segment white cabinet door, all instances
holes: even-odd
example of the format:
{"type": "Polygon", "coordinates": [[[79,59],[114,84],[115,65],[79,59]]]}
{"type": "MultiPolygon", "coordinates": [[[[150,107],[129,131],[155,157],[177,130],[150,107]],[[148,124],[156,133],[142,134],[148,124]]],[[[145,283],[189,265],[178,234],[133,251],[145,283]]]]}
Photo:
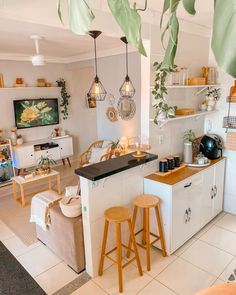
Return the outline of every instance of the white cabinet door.
{"type": "Polygon", "coordinates": [[[203,183],[202,174],[200,173],[196,175],[187,179],[183,182],[177,184],[173,187],[172,202],[172,237],[171,250],[173,251],[182,245],[183,243],[200,229],[201,200],[202,188],[203,183]]]}
{"type": "Polygon", "coordinates": [[[62,138],[55,141],[55,143],[57,143],[59,144],[60,152],[60,156],[62,159],[65,158],[69,157],[73,155],[73,142],[72,137],[65,137],[67,138],[62,138]]]}
{"type": "Polygon", "coordinates": [[[57,148],[52,148],[47,150],[43,150],[37,151],[35,153],[35,159],[37,164],[39,160],[40,160],[41,156],[46,157],[48,157],[54,160],[55,160],[55,161],[60,159],[60,151],[59,147],[55,147],[57,148]]]}
{"type": "Polygon", "coordinates": [[[14,155],[13,157],[14,161],[14,165],[17,169],[21,169],[31,167],[35,165],[34,147],[29,145],[30,146],[24,145],[26,146],[16,147],[13,149],[14,155]]]}
{"type": "Polygon", "coordinates": [[[188,209],[187,194],[182,185],[177,185],[173,188],[172,201],[172,227],[171,252],[172,252],[176,249],[182,245],[187,238],[189,229],[188,228],[188,209]]]}
{"type": "Polygon", "coordinates": [[[211,217],[215,217],[218,214],[223,210],[223,202],[224,188],[224,184],[225,166],[225,160],[224,160],[214,165],[215,170],[214,177],[214,189],[213,208],[213,216],[211,217]]]}
{"type": "Polygon", "coordinates": [[[203,191],[203,178],[201,173],[197,173],[199,174],[193,176],[190,181],[191,181],[191,186],[187,189],[188,207],[188,218],[189,228],[188,237],[190,237],[194,234],[200,229],[201,225],[201,198],[203,191]]]}
{"type": "Polygon", "coordinates": [[[202,203],[201,218],[201,227],[205,226],[212,218],[213,210],[213,203],[214,189],[213,191],[214,183],[214,166],[212,166],[202,171],[203,179],[203,191],[201,199],[202,203]]]}

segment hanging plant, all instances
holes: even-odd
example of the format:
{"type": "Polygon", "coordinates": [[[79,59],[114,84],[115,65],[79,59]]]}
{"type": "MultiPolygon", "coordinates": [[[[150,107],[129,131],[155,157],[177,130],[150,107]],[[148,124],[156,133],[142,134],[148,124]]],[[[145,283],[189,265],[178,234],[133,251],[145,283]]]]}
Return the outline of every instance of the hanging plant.
{"type": "MultiPolygon", "coordinates": [[[[214,9],[213,28],[211,44],[218,66],[222,68],[227,73],[236,79],[236,42],[233,42],[236,34],[236,0],[230,0],[225,1],[221,0],[214,0],[214,9]]],[[[179,24],[177,13],[179,5],[182,2],[184,8],[190,15],[196,15],[195,4],[196,0],[163,0],[164,2],[160,26],[163,32],[161,37],[162,42],[167,32],[169,36],[164,58],[162,64],[162,68],[168,69],[173,68],[178,44],[179,24]],[[166,14],[167,16],[167,21],[163,21],[166,14]]],[[[128,0],[107,0],[111,12],[116,21],[125,35],[129,43],[135,46],[141,54],[146,55],[141,36],[141,17],[138,11],[143,11],[147,9],[148,0],[145,0],[145,5],[143,9],[138,9],[135,2],[132,8],[128,0]]],[[[84,35],[88,33],[90,24],[95,17],[91,9],[86,0],[67,0],[68,13],[69,17],[69,24],[72,31],[77,34],[84,35]]],[[[61,5],[61,0],[58,0],[57,8],[59,17],[62,21],[61,5]]]]}
{"type": "Polygon", "coordinates": [[[178,108],[175,106],[170,106],[167,104],[165,96],[168,94],[167,89],[165,85],[165,83],[167,75],[174,71],[173,70],[172,68],[165,69],[167,68],[162,68],[162,63],[155,62],[153,65],[155,70],[156,75],[154,88],[152,92],[152,93],[154,97],[155,103],[153,106],[155,110],[155,115],[154,122],[157,124],[167,118],[174,118],[175,116],[175,110],[178,108]]]}
{"type": "Polygon", "coordinates": [[[69,114],[68,113],[69,100],[71,96],[67,93],[66,81],[62,78],[60,78],[60,79],[56,81],[58,87],[62,88],[61,89],[60,94],[61,92],[61,99],[60,103],[61,111],[64,120],[68,119],[69,114]]]}

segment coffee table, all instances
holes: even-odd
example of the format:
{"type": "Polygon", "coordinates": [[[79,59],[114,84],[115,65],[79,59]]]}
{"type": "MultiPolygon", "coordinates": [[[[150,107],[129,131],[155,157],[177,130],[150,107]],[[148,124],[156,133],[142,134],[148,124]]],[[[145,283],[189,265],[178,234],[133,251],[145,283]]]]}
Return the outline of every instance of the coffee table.
{"type": "Polygon", "coordinates": [[[60,175],[61,174],[57,171],[53,170],[48,174],[44,175],[37,175],[34,177],[30,179],[25,179],[21,176],[17,176],[12,178],[13,190],[13,196],[16,201],[20,202],[23,207],[27,206],[25,205],[30,205],[30,202],[26,202],[24,198],[29,198],[35,195],[36,194],[46,190],[52,190],[52,179],[56,177],[57,185],[57,192],[60,196],[61,192],[60,175]],[[47,181],[48,183],[48,189],[44,189],[27,195],[25,195],[25,186],[27,186],[36,182],[41,182],[43,181],[47,181]],[[20,195],[19,197],[18,194],[17,186],[19,187],[20,195]]]}

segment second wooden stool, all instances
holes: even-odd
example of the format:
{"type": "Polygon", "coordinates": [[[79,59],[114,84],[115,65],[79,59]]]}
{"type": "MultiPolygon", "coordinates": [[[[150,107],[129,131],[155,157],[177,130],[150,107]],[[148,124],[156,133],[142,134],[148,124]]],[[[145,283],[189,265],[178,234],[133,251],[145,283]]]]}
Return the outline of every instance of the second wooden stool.
{"type": "Polygon", "coordinates": [[[123,293],[123,288],[122,269],[128,265],[136,259],[139,272],[142,277],[143,274],[139,256],[135,239],[135,237],[131,220],[131,212],[129,208],[123,207],[113,207],[106,210],[104,214],[105,220],[104,233],[103,238],[101,255],[99,267],[99,271],[98,272],[100,276],[103,274],[104,261],[105,257],[109,258],[112,262],[117,264],[118,268],[119,287],[119,291],[123,293]],[[133,244],[135,257],[130,260],[123,265],[122,264],[122,246],[128,249],[128,247],[121,243],[121,223],[128,222],[130,233],[130,238],[133,244]],[[106,254],[106,247],[108,231],[109,223],[116,223],[116,240],[117,246],[108,252],[106,254]],[[117,250],[117,261],[108,255],[117,250]]]}
{"type": "MultiPolygon", "coordinates": [[[[159,240],[160,240],[162,252],[162,256],[166,256],[166,253],[164,237],[163,232],[161,219],[159,209],[159,205],[160,199],[156,196],[151,195],[147,195],[143,195],[137,196],[134,201],[134,208],[132,224],[133,224],[133,228],[135,228],[136,219],[138,211],[138,207],[139,208],[143,209],[143,228],[134,234],[136,235],[142,232],[143,232],[143,240],[142,238],[143,245],[138,243],[137,244],[146,250],[147,268],[148,272],[151,268],[150,263],[150,246],[152,245],[159,240]],[[154,208],[156,216],[158,231],[159,229],[159,235],[150,232],[150,222],[149,218],[150,214],[149,209],[154,208]],[[155,237],[156,239],[150,243],[150,235],[155,237]]],[[[132,245],[132,239],[130,238],[128,246],[127,257],[130,257],[130,253],[132,245]]]]}

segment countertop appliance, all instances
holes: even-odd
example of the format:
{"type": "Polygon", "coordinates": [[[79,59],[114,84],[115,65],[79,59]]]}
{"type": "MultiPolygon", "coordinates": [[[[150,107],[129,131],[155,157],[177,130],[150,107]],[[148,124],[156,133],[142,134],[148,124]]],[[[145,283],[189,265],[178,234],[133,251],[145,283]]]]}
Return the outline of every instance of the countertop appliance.
{"type": "Polygon", "coordinates": [[[216,159],[222,156],[223,142],[221,138],[218,135],[214,134],[206,134],[208,135],[204,135],[201,141],[200,146],[200,152],[202,152],[207,158],[212,160],[215,159],[216,159]]]}

